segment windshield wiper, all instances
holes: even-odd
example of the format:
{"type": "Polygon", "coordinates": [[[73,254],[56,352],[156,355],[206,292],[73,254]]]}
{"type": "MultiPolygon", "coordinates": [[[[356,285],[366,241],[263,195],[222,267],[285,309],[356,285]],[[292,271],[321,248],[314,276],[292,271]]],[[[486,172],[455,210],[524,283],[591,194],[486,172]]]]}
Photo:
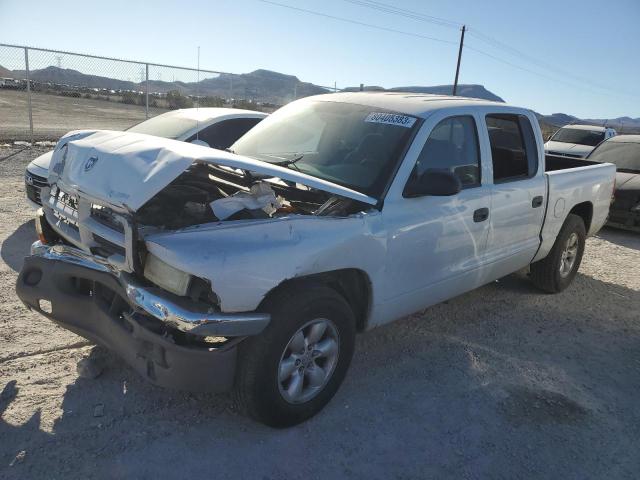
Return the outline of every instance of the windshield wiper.
{"type": "Polygon", "coordinates": [[[304,154],[298,154],[298,155],[291,159],[283,160],[282,161],[270,162],[274,165],[288,167],[288,166],[292,166],[296,168],[296,170],[300,171],[299,167],[297,167],[296,162],[297,162],[303,158],[304,158],[304,154]]]}

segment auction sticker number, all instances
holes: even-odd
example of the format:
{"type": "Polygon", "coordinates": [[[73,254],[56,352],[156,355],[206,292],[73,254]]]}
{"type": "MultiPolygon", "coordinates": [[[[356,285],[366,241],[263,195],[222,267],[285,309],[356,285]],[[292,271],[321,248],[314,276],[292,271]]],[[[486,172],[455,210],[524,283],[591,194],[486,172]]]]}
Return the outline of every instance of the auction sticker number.
{"type": "Polygon", "coordinates": [[[403,115],[388,113],[376,112],[372,112],[365,118],[365,122],[370,123],[377,123],[384,124],[395,125],[407,128],[411,128],[414,124],[416,120],[415,117],[403,115]]]}

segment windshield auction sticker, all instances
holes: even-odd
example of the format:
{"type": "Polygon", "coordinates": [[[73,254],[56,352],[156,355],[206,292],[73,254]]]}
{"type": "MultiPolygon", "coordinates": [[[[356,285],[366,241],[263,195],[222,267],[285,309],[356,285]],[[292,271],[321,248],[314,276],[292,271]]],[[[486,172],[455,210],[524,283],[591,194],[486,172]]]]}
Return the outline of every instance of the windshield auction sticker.
{"type": "Polygon", "coordinates": [[[410,116],[387,113],[376,112],[372,112],[365,118],[365,122],[370,123],[376,123],[394,125],[401,126],[407,128],[411,128],[414,124],[417,118],[410,116]]]}

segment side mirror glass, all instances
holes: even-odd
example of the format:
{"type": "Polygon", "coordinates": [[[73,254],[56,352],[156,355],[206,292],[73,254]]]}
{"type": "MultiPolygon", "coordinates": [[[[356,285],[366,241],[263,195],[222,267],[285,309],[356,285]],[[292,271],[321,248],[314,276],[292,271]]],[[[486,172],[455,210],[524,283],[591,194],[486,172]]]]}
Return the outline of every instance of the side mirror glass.
{"type": "Polygon", "coordinates": [[[460,192],[462,188],[461,180],[453,173],[447,170],[440,170],[430,169],[425,171],[422,175],[410,181],[405,188],[404,197],[416,197],[429,195],[434,196],[451,196],[460,192]]]}

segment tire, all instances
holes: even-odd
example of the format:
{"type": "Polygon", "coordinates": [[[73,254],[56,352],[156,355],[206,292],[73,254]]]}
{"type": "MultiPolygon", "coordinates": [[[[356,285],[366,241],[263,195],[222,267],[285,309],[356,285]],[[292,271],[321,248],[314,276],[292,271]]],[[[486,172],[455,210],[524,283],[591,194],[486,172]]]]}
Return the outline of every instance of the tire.
{"type": "Polygon", "coordinates": [[[532,264],[530,277],[533,283],[542,290],[549,293],[559,293],[568,287],[573,280],[579,268],[585,247],[586,231],[582,218],[574,214],[569,214],[563,225],[549,254],[543,259],[532,264]],[[569,269],[564,260],[569,241],[576,239],[575,248],[575,256],[569,269]]]}
{"type": "Polygon", "coordinates": [[[345,376],[353,354],[355,342],[355,319],[351,308],[344,298],[334,290],[324,285],[304,282],[278,291],[266,300],[262,310],[271,314],[271,322],[261,334],[244,340],[239,346],[239,358],[235,392],[238,407],[251,417],[267,425],[278,428],[288,427],[303,422],[318,413],[334,396],[345,376]],[[320,331],[327,321],[322,340],[312,344],[319,348],[306,350],[315,338],[311,330],[320,331]],[[280,382],[279,373],[288,372],[294,358],[297,366],[287,378],[280,382]],[[322,346],[329,346],[326,357],[316,357],[322,346]],[[300,350],[299,331],[304,335],[304,346],[300,350]],[[301,381],[303,386],[300,394],[296,398],[297,388],[301,381]],[[322,385],[318,380],[322,376],[321,371],[325,375],[322,385]],[[337,355],[333,355],[336,343],[337,355]],[[309,354],[306,358],[301,350],[309,354]]]}

